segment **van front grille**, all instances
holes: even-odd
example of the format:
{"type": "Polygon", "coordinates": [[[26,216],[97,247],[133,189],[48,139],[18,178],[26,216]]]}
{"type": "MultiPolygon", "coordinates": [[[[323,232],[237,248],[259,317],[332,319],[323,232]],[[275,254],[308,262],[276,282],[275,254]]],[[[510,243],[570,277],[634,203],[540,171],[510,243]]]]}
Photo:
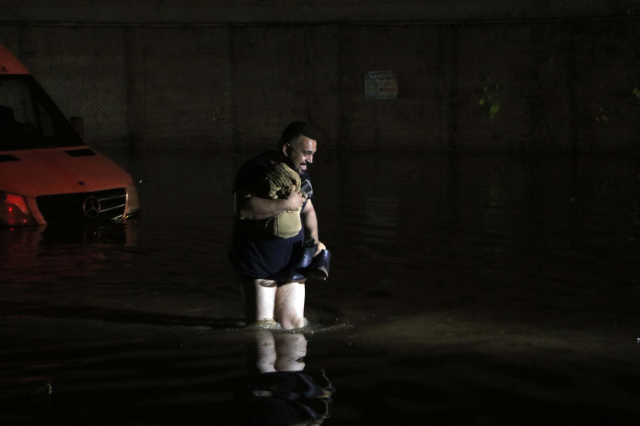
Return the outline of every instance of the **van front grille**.
{"type": "Polygon", "coordinates": [[[94,192],[50,195],[36,197],[36,201],[39,209],[44,218],[47,222],[68,221],[93,221],[98,220],[111,219],[123,216],[125,211],[126,197],[126,190],[123,188],[114,189],[94,192]]]}

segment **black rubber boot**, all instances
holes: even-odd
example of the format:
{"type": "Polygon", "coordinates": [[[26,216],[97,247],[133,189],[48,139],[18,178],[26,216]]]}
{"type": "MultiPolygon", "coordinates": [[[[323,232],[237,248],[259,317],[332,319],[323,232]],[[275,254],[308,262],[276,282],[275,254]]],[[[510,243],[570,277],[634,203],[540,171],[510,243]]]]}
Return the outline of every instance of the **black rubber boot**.
{"type": "Polygon", "coordinates": [[[284,275],[287,282],[297,282],[304,283],[306,280],[306,270],[312,262],[315,253],[317,249],[317,243],[316,245],[312,239],[304,243],[302,255],[296,260],[290,263],[284,275]]]}
{"type": "Polygon", "coordinates": [[[331,254],[329,250],[321,250],[319,254],[314,257],[308,269],[307,274],[309,276],[320,279],[325,280],[328,278],[329,274],[331,254]]]}

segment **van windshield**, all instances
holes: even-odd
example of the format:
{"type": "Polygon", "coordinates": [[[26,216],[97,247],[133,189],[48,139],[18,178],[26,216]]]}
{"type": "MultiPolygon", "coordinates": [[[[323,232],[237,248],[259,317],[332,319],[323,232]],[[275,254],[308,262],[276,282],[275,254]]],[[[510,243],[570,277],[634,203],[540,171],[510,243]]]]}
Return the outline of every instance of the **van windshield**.
{"type": "Polygon", "coordinates": [[[61,147],[84,145],[84,143],[74,130],[69,122],[63,115],[49,97],[30,75],[0,75],[0,151],[61,147]]]}

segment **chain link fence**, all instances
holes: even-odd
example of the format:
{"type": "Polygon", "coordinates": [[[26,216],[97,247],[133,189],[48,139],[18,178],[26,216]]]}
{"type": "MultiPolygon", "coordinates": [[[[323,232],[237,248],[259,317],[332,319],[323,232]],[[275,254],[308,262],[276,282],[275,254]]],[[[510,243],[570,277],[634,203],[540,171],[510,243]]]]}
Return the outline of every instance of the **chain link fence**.
{"type": "Polygon", "coordinates": [[[594,21],[530,22],[420,25],[386,25],[152,26],[94,26],[0,25],[0,41],[17,55],[68,115],[84,117],[88,143],[143,146],[192,145],[241,149],[272,145],[288,122],[295,120],[312,121],[324,132],[323,149],[354,150],[419,150],[457,152],[553,152],[560,151],[595,152],[636,151],[640,144],[640,33],[636,19],[594,21]],[[364,82],[368,75],[384,76],[383,80],[364,82]],[[384,96],[372,92],[378,87],[384,96]]]}

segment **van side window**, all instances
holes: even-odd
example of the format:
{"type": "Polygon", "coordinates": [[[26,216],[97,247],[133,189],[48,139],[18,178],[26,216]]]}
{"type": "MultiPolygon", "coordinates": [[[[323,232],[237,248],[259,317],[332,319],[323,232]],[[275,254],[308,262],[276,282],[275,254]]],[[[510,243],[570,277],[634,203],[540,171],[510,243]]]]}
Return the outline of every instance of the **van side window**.
{"type": "Polygon", "coordinates": [[[9,150],[81,145],[82,141],[78,139],[68,122],[44,92],[30,76],[8,76],[0,76],[0,151],[9,150]]]}

